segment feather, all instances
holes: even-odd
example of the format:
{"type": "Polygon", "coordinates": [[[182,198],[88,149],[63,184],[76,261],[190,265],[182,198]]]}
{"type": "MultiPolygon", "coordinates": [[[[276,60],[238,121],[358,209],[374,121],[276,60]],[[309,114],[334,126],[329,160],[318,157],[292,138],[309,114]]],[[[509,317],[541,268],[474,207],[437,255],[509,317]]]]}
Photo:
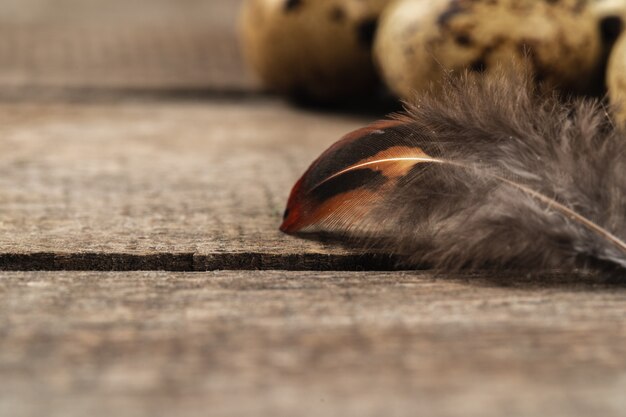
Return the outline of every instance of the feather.
{"type": "Polygon", "coordinates": [[[290,196],[281,231],[312,236],[317,233],[329,234],[345,241],[376,245],[414,265],[429,264],[439,268],[520,267],[527,269],[559,268],[566,269],[602,265],[624,270],[626,265],[626,135],[613,125],[599,102],[583,99],[566,99],[540,92],[529,77],[522,73],[502,73],[488,78],[469,74],[447,82],[442,93],[424,95],[408,106],[406,113],[349,134],[320,156],[295,185],[290,196]]]}

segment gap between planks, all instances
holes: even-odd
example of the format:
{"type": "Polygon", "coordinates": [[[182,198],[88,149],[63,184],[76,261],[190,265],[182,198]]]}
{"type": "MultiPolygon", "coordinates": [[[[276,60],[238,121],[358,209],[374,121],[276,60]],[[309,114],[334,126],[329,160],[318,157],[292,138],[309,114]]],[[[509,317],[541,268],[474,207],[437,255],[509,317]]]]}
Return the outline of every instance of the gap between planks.
{"type": "Polygon", "coordinates": [[[317,254],[311,253],[291,254],[239,253],[226,253],[197,255],[193,253],[166,253],[144,254],[114,253],[76,253],[66,254],[42,252],[38,253],[14,254],[0,254],[0,270],[7,271],[177,271],[184,272],[226,270],[277,270],[300,271],[391,271],[400,269],[398,259],[385,254],[317,254]]]}

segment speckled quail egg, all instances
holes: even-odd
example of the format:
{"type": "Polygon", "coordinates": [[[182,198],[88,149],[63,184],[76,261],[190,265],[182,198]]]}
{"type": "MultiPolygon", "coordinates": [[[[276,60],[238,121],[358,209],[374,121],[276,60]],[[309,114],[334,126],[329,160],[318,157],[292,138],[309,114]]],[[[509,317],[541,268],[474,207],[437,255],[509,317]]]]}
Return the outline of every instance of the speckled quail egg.
{"type": "Polygon", "coordinates": [[[240,29],[244,55],[251,68],[270,89],[297,97],[328,101],[367,94],[379,83],[371,55],[371,49],[379,15],[389,0],[248,0],[244,5],[241,14],[240,29]]]}
{"type": "Polygon", "coordinates": [[[374,48],[375,57],[385,82],[400,97],[408,99],[417,91],[423,90],[440,81],[446,72],[465,69],[488,74],[497,66],[527,65],[531,67],[536,79],[547,85],[556,85],[568,90],[582,92],[589,88],[597,76],[602,54],[599,34],[587,1],[580,0],[402,0],[389,6],[382,15],[374,48]]]}
{"type": "Polygon", "coordinates": [[[626,126],[626,32],[620,36],[612,51],[608,66],[607,75],[607,84],[610,101],[614,108],[615,114],[615,119],[622,125],[626,126]]]}

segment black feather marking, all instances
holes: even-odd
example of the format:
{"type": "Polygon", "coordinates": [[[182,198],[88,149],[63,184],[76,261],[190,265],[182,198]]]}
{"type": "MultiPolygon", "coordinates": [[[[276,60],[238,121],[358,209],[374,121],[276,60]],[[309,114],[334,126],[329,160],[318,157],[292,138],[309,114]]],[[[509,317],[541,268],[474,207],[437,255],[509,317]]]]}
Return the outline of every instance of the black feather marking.
{"type": "Polygon", "coordinates": [[[314,188],[311,193],[314,198],[318,201],[322,201],[327,200],[335,196],[360,188],[375,189],[379,187],[382,181],[383,175],[379,172],[368,169],[361,169],[359,170],[351,171],[331,179],[314,188]]]}
{"type": "Polygon", "coordinates": [[[369,132],[355,140],[348,143],[334,152],[331,158],[323,158],[314,166],[305,178],[306,184],[311,185],[317,184],[321,182],[329,176],[348,166],[355,164],[362,160],[375,155],[384,150],[395,146],[412,145],[411,139],[401,134],[402,128],[396,126],[385,129],[375,129],[369,132]],[[391,136],[396,136],[393,141],[386,139],[391,136]]]}

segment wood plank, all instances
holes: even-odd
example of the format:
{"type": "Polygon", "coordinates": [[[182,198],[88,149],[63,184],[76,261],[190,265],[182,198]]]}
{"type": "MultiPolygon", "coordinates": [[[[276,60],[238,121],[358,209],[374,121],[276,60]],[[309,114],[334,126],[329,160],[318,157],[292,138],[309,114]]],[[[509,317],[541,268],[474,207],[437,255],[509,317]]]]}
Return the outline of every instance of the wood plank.
{"type": "Polygon", "coordinates": [[[5,0],[0,3],[0,90],[39,90],[49,88],[74,88],[88,86],[106,88],[197,88],[227,90],[248,90],[258,88],[243,66],[236,35],[237,13],[241,0],[179,0],[175,1],[157,0],[112,0],[104,2],[95,0],[5,0]]]}
{"type": "Polygon", "coordinates": [[[141,101],[129,100],[88,103],[0,103],[0,269],[158,269],[181,270],[281,268],[294,269],[319,269],[390,268],[388,258],[361,258],[336,247],[288,237],[277,230],[291,186],[317,154],[342,135],[366,122],[364,117],[318,113],[295,109],[280,102],[260,99],[243,102],[191,100],[141,101]]]}
{"type": "Polygon", "coordinates": [[[624,321],[626,286],[604,283],[592,277],[543,276],[486,278],[479,276],[458,276],[438,279],[427,273],[291,273],[266,271],[197,273],[5,272],[0,275],[0,416],[206,416],[308,416],[481,416],[622,416],[626,405],[626,328],[624,321]]]}

